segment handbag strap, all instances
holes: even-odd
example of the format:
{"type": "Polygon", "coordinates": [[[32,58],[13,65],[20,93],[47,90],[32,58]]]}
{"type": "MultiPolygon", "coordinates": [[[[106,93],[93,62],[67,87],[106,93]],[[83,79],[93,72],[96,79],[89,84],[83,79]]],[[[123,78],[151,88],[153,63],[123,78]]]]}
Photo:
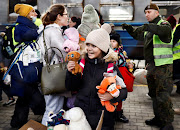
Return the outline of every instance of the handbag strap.
{"type": "MultiPolygon", "coordinates": [[[[45,28],[43,30],[43,41],[45,49],[45,52],[44,59],[46,63],[48,70],[49,72],[50,70],[50,61],[48,59],[48,52],[47,45],[46,45],[44,32],[45,28]]],[[[64,60],[62,61],[65,62],[64,57],[60,49],[56,47],[51,47],[48,49],[52,48],[56,48],[55,49],[59,50],[59,52],[60,52],[62,57],[60,57],[64,60]]]]}

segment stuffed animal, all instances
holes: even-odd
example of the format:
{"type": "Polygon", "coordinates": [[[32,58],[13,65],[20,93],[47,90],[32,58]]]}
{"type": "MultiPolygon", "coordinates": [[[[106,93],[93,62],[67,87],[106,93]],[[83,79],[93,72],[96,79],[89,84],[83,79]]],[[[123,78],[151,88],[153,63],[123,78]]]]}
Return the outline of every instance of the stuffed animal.
{"type": "MultiPolygon", "coordinates": [[[[118,97],[120,92],[119,93],[119,89],[121,89],[121,86],[116,84],[116,76],[112,77],[105,77],[102,81],[100,85],[101,86],[96,86],[96,88],[100,90],[97,91],[102,94],[106,93],[104,92],[108,92],[114,97],[118,97]]],[[[106,106],[104,107],[108,110],[106,111],[113,112],[115,111],[115,106],[118,105],[118,102],[114,103],[112,103],[109,101],[101,101],[102,106],[106,106]]]]}
{"type": "Polygon", "coordinates": [[[68,127],[64,124],[61,124],[54,126],[53,130],[68,130],[68,127]]]}
{"type": "Polygon", "coordinates": [[[86,121],[86,117],[82,109],[78,107],[74,107],[72,108],[65,112],[67,113],[64,114],[64,118],[70,120],[70,124],[66,127],[68,127],[68,130],[92,130],[87,120],[86,121]]]}
{"type": "Polygon", "coordinates": [[[72,74],[76,75],[77,73],[81,73],[82,71],[82,69],[78,63],[78,61],[80,57],[80,53],[76,51],[73,51],[69,52],[66,56],[65,61],[75,61],[75,67],[73,71],[72,69],[72,74]]]}
{"type": "Polygon", "coordinates": [[[49,121],[47,121],[47,126],[55,126],[61,124],[69,125],[70,121],[71,120],[67,120],[63,118],[63,116],[65,112],[64,110],[60,110],[60,112],[56,114],[52,113],[54,112],[49,112],[48,116],[49,114],[49,121]]]}
{"type": "Polygon", "coordinates": [[[26,130],[34,130],[34,129],[30,127],[26,130]]]}

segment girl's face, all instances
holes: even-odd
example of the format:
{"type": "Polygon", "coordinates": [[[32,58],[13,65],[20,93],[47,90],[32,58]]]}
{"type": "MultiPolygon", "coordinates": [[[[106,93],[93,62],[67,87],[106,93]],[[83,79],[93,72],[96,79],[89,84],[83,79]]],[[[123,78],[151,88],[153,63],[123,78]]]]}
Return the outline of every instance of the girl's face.
{"type": "Polygon", "coordinates": [[[74,27],[76,24],[76,22],[74,22],[70,19],[69,23],[69,27],[74,27]]]}
{"type": "Polygon", "coordinates": [[[89,58],[92,59],[98,58],[102,58],[102,52],[99,48],[94,45],[90,43],[86,43],[86,50],[89,58]]]}
{"type": "Polygon", "coordinates": [[[111,45],[113,49],[116,48],[118,48],[118,42],[117,41],[112,39],[113,40],[110,40],[111,45]]]}

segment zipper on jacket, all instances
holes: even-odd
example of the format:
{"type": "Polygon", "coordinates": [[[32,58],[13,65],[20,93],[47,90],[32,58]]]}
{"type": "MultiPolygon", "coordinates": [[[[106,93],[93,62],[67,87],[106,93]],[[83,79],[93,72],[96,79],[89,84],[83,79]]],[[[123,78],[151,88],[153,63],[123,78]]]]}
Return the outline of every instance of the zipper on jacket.
{"type": "Polygon", "coordinates": [[[95,64],[97,64],[97,59],[95,59],[95,64]]]}
{"type": "Polygon", "coordinates": [[[96,71],[97,59],[95,59],[95,65],[93,74],[93,78],[94,80],[94,76],[96,71]]]}

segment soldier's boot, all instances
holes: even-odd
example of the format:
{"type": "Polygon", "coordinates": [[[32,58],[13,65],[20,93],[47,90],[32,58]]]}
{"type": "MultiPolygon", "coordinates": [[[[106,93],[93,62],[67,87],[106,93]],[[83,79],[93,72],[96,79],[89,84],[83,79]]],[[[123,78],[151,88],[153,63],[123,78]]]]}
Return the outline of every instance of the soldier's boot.
{"type": "Polygon", "coordinates": [[[168,125],[163,126],[159,129],[162,130],[174,130],[174,126],[173,128],[172,124],[168,124],[168,125]]]}
{"type": "Polygon", "coordinates": [[[174,109],[175,114],[176,114],[180,115],[180,108],[175,108],[177,109],[174,109]]]}
{"type": "Polygon", "coordinates": [[[146,120],[145,121],[146,125],[153,126],[161,127],[161,124],[159,120],[154,117],[154,118],[146,120]]]}

